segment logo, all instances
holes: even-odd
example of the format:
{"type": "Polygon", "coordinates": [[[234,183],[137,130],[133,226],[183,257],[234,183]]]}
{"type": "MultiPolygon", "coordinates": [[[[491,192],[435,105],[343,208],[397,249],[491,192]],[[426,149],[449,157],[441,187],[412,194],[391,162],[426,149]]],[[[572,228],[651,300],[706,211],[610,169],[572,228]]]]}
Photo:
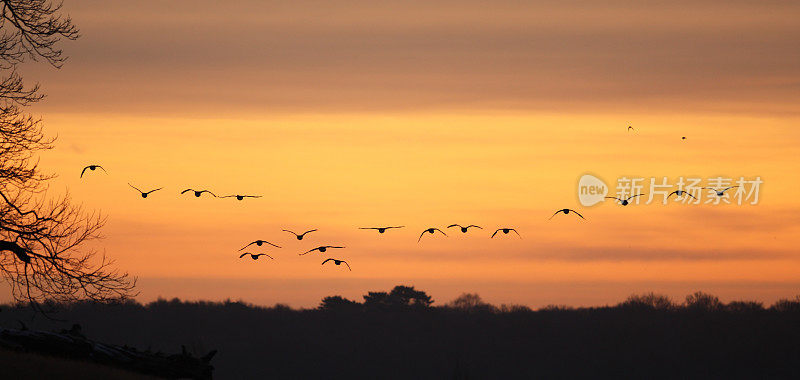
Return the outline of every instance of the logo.
{"type": "Polygon", "coordinates": [[[609,191],[608,187],[600,178],[587,174],[580,177],[578,184],[578,196],[580,204],[587,207],[592,206],[598,203],[603,202],[609,191]]]}

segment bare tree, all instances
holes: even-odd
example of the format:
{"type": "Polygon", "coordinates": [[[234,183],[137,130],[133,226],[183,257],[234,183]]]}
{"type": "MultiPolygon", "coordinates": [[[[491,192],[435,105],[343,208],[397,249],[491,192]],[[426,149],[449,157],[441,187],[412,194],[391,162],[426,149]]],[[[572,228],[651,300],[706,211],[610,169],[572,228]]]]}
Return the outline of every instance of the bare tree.
{"type": "Polygon", "coordinates": [[[66,59],[57,43],[64,38],[73,40],[79,37],[79,32],[70,18],[60,14],[61,4],[45,0],[0,0],[0,99],[0,273],[10,285],[14,299],[21,302],[27,301],[34,305],[46,300],[65,302],[80,299],[105,301],[130,297],[136,281],[113,269],[109,260],[84,246],[87,241],[97,238],[105,219],[73,204],[68,195],[56,200],[47,199],[47,182],[53,176],[41,173],[36,159],[38,152],[52,148],[54,140],[44,134],[40,120],[23,111],[24,107],[43,99],[38,84],[27,88],[16,68],[27,60],[43,60],[58,69],[66,59]]]}

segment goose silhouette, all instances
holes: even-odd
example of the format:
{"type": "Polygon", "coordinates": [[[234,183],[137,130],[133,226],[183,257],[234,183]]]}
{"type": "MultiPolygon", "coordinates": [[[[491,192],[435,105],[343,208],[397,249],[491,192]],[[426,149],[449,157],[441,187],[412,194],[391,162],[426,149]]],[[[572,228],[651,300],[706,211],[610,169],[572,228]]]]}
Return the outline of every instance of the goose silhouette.
{"type": "Polygon", "coordinates": [[[128,183],[130,187],[131,187],[141,193],[141,197],[143,198],[147,198],[150,193],[163,189],[163,187],[145,192],[132,185],[129,183],[128,183]]]}
{"type": "Polygon", "coordinates": [[[99,168],[100,169],[104,171],[107,175],[107,172],[102,166],[94,164],[90,165],[89,165],[83,168],[80,175],[80,177],[81,179],[87,169],[91,170],[89,171],[94,171],[99,168]]]}
{"type": "Polygon", "coordinates": [[[730,189],[740,187],[738,186],[731,186],[721,190],[713,189],[715,188],[704,187],[700,188],[703,189],[712,190],[717,196],[722,197],[726,191],[730,189]]]}
{"type": "Polygon", "coordinates": [[[615,199],[619,201],[622,206],[626,206],[629,204],[629,200],[635,197],[641,196],[645,194],[635,194],[637,195],[633,195],[624,200],[616,197],[604,197],[606,198],[615,199]]]}
{"type": "Polygon", "coordinates": [[[269,257],[269,258],[274,260],[274,258],[267,254],[262,254],[264,253],[259,254],[255,254],[246,252],[240,255],[239,258],[243,258],[245,256],[250,255],[250,257],[254,260],[259,260],[257,259],[261,256],[264,256],[269,257]]]}
{"type": "Polygon", "coordinates": [[[236,199],[240,201],[244,199],[245,198],[259,198],[262,196],[250,195],[226,195],[228,196],[223,196],[219,198],[228,198],[235,197],[236,199]]]}
{"type": "Polygon", "coordinates": [[[403,228],[406,226],[389,226],[385,227],[362,227],[358,229],[371,230],[376,230],[381,234],[385,233],[388,229],[394,229],[403,228]]]}
{"type": "Polygon", "coordinates": [[[505,234],[507,234],[511,232],[512,231],[519,236],[520,239],[521,237],[521,236],[517,231],[516,229],[512,228],[499,228],[492,234],[491,238],[494,238],[497,233],[502,231],[505,234]]]}
{"type": "Polygon", "coordinates": [[[252,242],[247,245],[239,250],[240,251],[241,251],[254,244],[255,244],[260,247],[261,246],[265,243],[278,248],[283,248],[279,246],[264,240],[259,239],[252,242]]]}
{"type": "Polygon", "coordinates": [[[636,131],[635,130],[630,124],[627,128],[628,132],[632,131],[636,131]]]}
{"type": "Polygon", "coordinates": [[[461,232],[463,233],[467,233],[469,228],[476,227],[474,228],[482,229],[482,227],[475,225],[469,225],[465,227],[458,224],[453,224],[446,227],[449,228],[456,227],[460,228],[461,232]]]}
{"type": "Polygon", "coordinates": [[[555,212],[548,220],[551,219],[560,213],[565,213],[563,214],[567,215],[571,212],[575,214],[580,217],[580,218],[585,220],[585,219],[581,214],[576,211],[571,209],[565,208],[566,209],[562,209],[555,212]]]}
{"type": "Polygon", "coordinates": [[[340,246],[333,246],[327,245],[325,246],[320,246],[300,254],[298,255],[305,255],[314,251],[318,251],[322,253],[326,252],[329,249],[341,249],[346,247],[340,246]]]}
{"type": "Polygon", "coordinates": [[[684,190],[676,190],[668,194],[667,198],[668,200],[671,195],[675,194],[679,197],[681,197],[685,195],[695,199],[695,200],[698,199],[691,194],[684,190]]]}
{"type": "Polygon", "coordinates": [[[214,193],[208,190],[200,190],[200,191],[192,189],[186,189],[179,194],[183,194],[192,191],[190,192],[194,192],[194,196],[196,197],[200,197],[203,193],[208,193],[213,196],[216,197],[217,197],[214,193]]]}
{"type": "Polygon", "coordinates": [[[441,233],[446,236],[448,236],[446,233],[441,230],[437,228],[428,228],[422,232],[418,240],[419,243],[426,232],[432,235],[437,231],[441,233]]]}
{"type": "Polygon", "coordinates": [[[323,265],[328,262],[331,261],[333,261],[335,265],[339,266],[340,265],[343,263],[348,267],[348,270],[352,271],[352,270],[349,265],[345,260],[339,260],[331,258],[327,258],[329,259],[324,260],[321,265],[323,265]]]}
{"type": "Polygon", "coordinates": [[[297,240],[303,240],[304,236],[309,233],[317,231],[317,229],[314,229],[306,231],[301,234],[298,234],[290,230],[287,230],[285,229],[281,231],[292,233],[295,236],[297,240]]]}

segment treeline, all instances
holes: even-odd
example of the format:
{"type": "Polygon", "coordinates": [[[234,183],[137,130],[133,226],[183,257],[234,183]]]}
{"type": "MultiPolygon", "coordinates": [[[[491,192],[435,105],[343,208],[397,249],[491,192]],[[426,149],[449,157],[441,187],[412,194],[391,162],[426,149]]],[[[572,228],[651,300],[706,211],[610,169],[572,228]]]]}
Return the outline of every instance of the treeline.
{"type": "Polygon", "coordinates": [[[519,305],[490,305],[474,294],[465,294],[440,306],[424,291],[400,285],[390,290],[369,292],[357,301],[338,296],[325,297],[317,308],[296,310],[284,305],[263,307],[235,301],[213,302],[186,302],[175,299],[140,304],[133,301],[112,305],[83,302],[61,305],[49,320],[21,305],[2,307],[0,327],[58,330],[79,322],[86,337],[108,344],[127,345],[148,352],[180,352],[183,346],[197,358],[217,349],[213,362],[215,378],[553,378],[800,378],[800,298],[786,299],[767,306],[753,301],[721,302],[717,297],[699,291],[678,302],[657,294],[634,295],[615,305],[585,308],[550,306],[535,310],[519,305]]]}

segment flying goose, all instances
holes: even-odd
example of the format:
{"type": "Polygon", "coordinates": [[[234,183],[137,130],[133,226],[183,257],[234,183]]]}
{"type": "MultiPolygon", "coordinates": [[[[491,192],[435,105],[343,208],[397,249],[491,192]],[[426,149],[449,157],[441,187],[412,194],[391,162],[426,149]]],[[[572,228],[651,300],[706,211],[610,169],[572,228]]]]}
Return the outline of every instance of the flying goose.
{"type": "Polygon", "coordinates": [[[604,197],[606,198],[615,199],[619,201],[622,206],[626,206],[629,204],[629,200],[635,197],[641,196],[645,194],[635,194],[637,195],[633,195],[624,200],[616,197],[604,197]]]}
{"type": "Polygon", "coordinates": [[[676,190],[668,194],[667,200],[671,195],[675,194],[679,197],[681,197],[685,195],[695,199],[695,200],[698,199],[691,194],[684,190],[676,190]]]}
{"type": "Polygon", "coordinates": [[[502,231],[505,234],[507,234],[512,231],[515,233],[521,238],[521,236],[517,231],[516,229],[512,228],[499,228],[501,229],[497,229],[492,235],[491,238],[494,238],[497,233],[502,231]]]}
{"type": "Polygon", "coordinates": [[[329,261],[333,261],[336,266],[341,265],[343,262],[348,268],[348,270],[352,271],[352,270],[349,265],[345,260],[339,260],[331,258],[327,258],[329,259],[324,260],[321,265],[323,265],[327,262],[329,261]]]}
{"type": "Polygon", "coordinates": [[[261,256],[264,256],[269,257],[269,258],[274,260],[274,258],[269,255],[261,253],[259,254],[254,254],[246,252],[240,255],[239,258],[242,258],[247,255],[251,255],[249,256],[254,260],[259,260],[257,259],[261,256]]]}
{"type": "Polygon", "coordinates": [[[729,186],[729,187],[719,190],[713,188],[705,187],[700,188],[702,189],[706,189],[711,190],[715,192],[717,196],[722,197],[726,191],[730,189],[740,187],[738,186],[729,186]]]}
{"type": "Polygon", "coordinates": [[[189,188],[181,192],[181,194],[192,191],[193,192],[195,197],[199,197],[204,193],[208,193],[215,197],[217,197],[214,193],[208,190],[201,190],[199,191],[192,189],[189,188]]]}
{"type": "Polygon", "coordinates": [[[326,246],[320,246],[315,248],[298,255],[305,255],[314,251],[318,251],[322,253],[326,252],[328,248],[333,249],[337,249],[346,248],[342,246],[332,246],[328,245],[326,246]]]}
{"type": "Polygon", "coordinates": [[[83,168],[80,175],[80,177],[81,179],[87,169],[91,170],[92,171],[96,170],[98,168],[102,170],[107,174],[107,172],[102,166],[94,164],[90,165],[89,165],[83,168]]]}
{"type": "Polygon", "coordinates": [[[295,235],[298,241],[299,240],[303,240],[304,236],[309,233],[316,231],[318,230],[316,229],[314,229],[306,231],[301,234],[298,234],[292,231],[284,229],[282,231],[291,233],[295,235]]]}
{"type": "Polygon", "coordinates": [[[153,192],[163,189],[163,187],[145,192],[132,185],[129,183],[128,183],[130,187],[134,188],[136,190],[141,193],[141,197],[143,198],[147,198],[148,195],[153,192]]]}
{"type": "Polygon", "coordinates": [[[261,246],[265,243],[278,248],[283,248],[279,246],[264,240],[259,239],[252,242],[247,245],[239,250],[240,251],[241,251],[250,246],[254,244],[255,244],[260,247],[261,246]]]}
{"type": "Polygon", "coordinates": [[[467,233],[469,228],[476,227],[474,228],[482,229],[482,227],[475,225],[469,225],[465,227],[458,224],[454,224],[450,225],[446,228],[459,227],[462,233],[467,233]]]}
{"type": "Polygon", "coordinates": [[[436,232],[437,231],[441,233],[446,236],[448,236],[446,233],[441,230],[437,228],[428,228],[422,232],[418,240],[418,242],[420,242],[425,233],[429,233],[433,235],[435,231],[436,232]]]}
{"type": "Polygon", "coordinates": [[[571,212],[575,214],[581,218],[585,220],[585,219],[581,214],[576,211],[571,209],[565,208],[566,209],[562,209],[555,212],[549,219],[551,219],[559,213],[563,213],[566,215],[567,215],[571,212]]]}
{"type": "Polygon", "coordinates": [[[229,198],[234,197],[238,200],[240,201],[244,199],[245,198],[259,198],[262,196],[252,195],[229,195],[225,196],[221,196],[220,198],[229,198]]]}
{"type": "Polygon", "coordinates": [[[358,229],[371,230],[377,230],[379,234],[380,233],[382,234],[384,233],[389,229],[403,228],[406,226],[389,226],[385,227],[362,227],[358,229]]]}

